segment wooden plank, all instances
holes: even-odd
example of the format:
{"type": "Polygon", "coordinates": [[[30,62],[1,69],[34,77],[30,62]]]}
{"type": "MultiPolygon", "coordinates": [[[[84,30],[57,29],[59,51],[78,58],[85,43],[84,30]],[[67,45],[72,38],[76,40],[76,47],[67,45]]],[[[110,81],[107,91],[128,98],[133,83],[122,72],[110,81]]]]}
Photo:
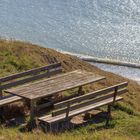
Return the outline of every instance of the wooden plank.
{"type": "MultiPolygon", "coordinates": [[[[4,99],[9,98],[15,96],[15,95],[10,94],[5,96],[4,95],[1,99],[0,97],[0,101],[4,99]]],[[[16,97],[18,97],[17,95],[16,97]]]]}
{"type": "MultiPolygon", "coordinates": [[[[47,96],[53,95],[58,93],[61,92],[75,88],[82,85],[82,86],[95,82],[102,80],[104,78],[97,78],[99,79],[96,79],[92,80],[94,79],[89,79],[85,81],[84,80],[80,83],[81,82],[74,82],[76,83],[72,82],[71,83],[70,81],[68,86],[67,83],[63,83],[62,81],[63,85],[57,84],[57,83],[53,86],[52,86],[49,88],[47,88],[47,84],[45,88],[41,88],[37,90],[37,91],[33,93],[32,91],[31,95],[32,93],[34,94],[33,98],[38,99],[36,98],[41,98],[47,96]],[[46,92],[47,90],[47,94],[46,92]]],[[[23,95],[21,92],[22,96],[24,96],[26,98],[27,96],[27,99],[30,95],[26,93],[23,95]]]]}
{"type": "Polygon", "coordinates": [[[16,81],[11,83],[6,83],[8,84],[1,85],[1,89],[6,89],[16,86],[24,84],[30,82],[44,78],[49,76],[50,74],[51,76],[57,74],[61,72],[61,70],[57,69],[59,70],[54,71],[50,71],[48,74],[48,72],[38,75],[34,76],[24,79],[16,81]]]}
{"type": "MultiPolygon", "coordinates": [[[[37,81],[33,83],[29,83],[15,88],[10,89],[11,92],[13,92],[17,91],[18,93],[22,92],[23,94],[23,91],[28,90],[30,93],[30,89],[32,92],[32,88],[36,90],[34,91],[38,90],[35,88],[39,87],[39,88],[43,86],[46,86],[46,81],[47,83],[47,88],[49,85],[49,81],[55,81],[55,83],[54,82],[50,82],[51,84],[54,83],[55,84],[57,81],[57,79],[62,78],[64,78],[66,76],[65,80],[66,79],[68,78],[69,81],[69,76],[72,76],[70,74],[73,74],[73,72],[70,72],[68,76],[68,74],[65,74],[67,73],[59,75],[48,79],[40,80],[42,81],[37,81]]],[[[59,83],[60,82],[62,83],[62,79],[61,81],[59,79],[59,83]]]]}
{"type": "MultiPolygon", "coordinates": [[[[80,114],[91,111],[91,110],[96,109],[102,106],[107,105],[113,102],[113,98],[108,98],[108,99],[101,101],[97,103],[91,104],[89,106],[83,107],[79,109],[72,111],[69,113],[69,118],[71,118],[80,114]]],[[[61,121],[65,119],[65,114],[63,114],[53,117],[49,115],[48,117],[48,115],[38,118],[39,121],[42,121],[48,123],[57,122],[61,121]]],[[[116,101],[119,101],[123,99],[122,97],[118,97],[117,96],[116,101]]]]}
{"type": "Polygon", "coordinates": [[[94,73],[90,73],[84,72],[86,73],[81,72],[77,73],[78,72],[72,72],[74,73],[65,74],[57,77],[46,79],[48,80],[42,80],[35,83],[31,83],[25,86],[22,86],[14,88],[5,91],[8,93],[14,94],[28,99],[36,99],[41,98],[47,96],[53,95],[57,93],[62,92],[66,90],[72,89],[77,87],[89,84],[95,82],[105,79],[105,77],[93,74],[94,73]],[[69,74],[70,76],[72,78],[69,78],[69,74]],[[77,78],[76,74],[77,76],[78,74],[78,80],[77,78]]]}
{"type": "Polygon", "coordinates": [[[116,87],[119,89],[117,90],[125,88],[128,86],[128,82],[124,82],[119,84],[114,85],[114,89],[116,87]]]}
{"type": "Polygon", "coordinates": [[[86,94],[81,96],[76,97],[72,99],[58,103],[53,106],[55,107],[53,108],[58,109],[62,107],[64,107],[68,104],[66,103],[69,102],[72,104],[78,102],[80,102],[82,100],[86,100],[90,98],[94,98],[100,95],[109,94],[107,93],[114,92],[115,91],[115,87],[117,87],[118,89],[118,86],[122,88],[119,88],[120,89],[126,87],[126,83],[121,83],[121,84],[109,87],[96,91],[95,91],[91,93],[86,94]]]}
{"type": "Polygon", "coordinates": [[[0,102],[0,107],[4,106],[11,103],[18,101],[19,101],[23,98],[21,98],[17,96],[12,96],[10,97],[1,99],[0,102]]]}
{"type": "Polygon", "coordinates": [[[51,106],[53,103],[54,102],[49,102],[39,105],[36,107],[37,111],[38,111],[44,108],[51,106]]]}
{"type": "Polygon", "coordinates": [[[46,71],[47,70],[56,68],[61,67],[61,63],[55,63],[47,66],[45,66],[38,68],[32,69],[27,71],[15,74],[2,78],[0,78],[0,82],[5,82],[15,79],[20,78],[25,76],[39,73],[43,71],[46,71]]]}
{"type": "Polygon", "coordinates": [[[97,96],[106,94],[110,92],[113,92],[114,90],[114,88],[107,88],[103,89],[93,92],[79,96],[72,99],[71,99],[64,101],[54,104],[54,108],[57,109],[61,108],[66,106],[67,102],[70,102],[71,104],[82,101],[83,100],[87,100],[88,99],[97,97],[97,96]]]}
{"type": "MultiPolygon", "coordinates": [[[[112,97],[113,99],[114,100],[113,96],[114,98],[114,93],[110,93],[112,94],[108,94],[97,98],[93,98],[88,100],[83,100],[79,103],[72,105],[71,103],[71,106],[69,110],[71,110],[69,111],[75,110],[79,108],[80,109],[82,107],[87,106],[91,104],[96,103],[101,101],[112,97]]],[[[66,112],[67,108],[61,108],[61,109],[53,111],[52,114],[52,116],[56,116],[62,114],[66,112]]],[[[126,90],[122,90],[118,92],[118,95],[120,95],[126,92],[128,90],[124,89],[126,90]]]]}

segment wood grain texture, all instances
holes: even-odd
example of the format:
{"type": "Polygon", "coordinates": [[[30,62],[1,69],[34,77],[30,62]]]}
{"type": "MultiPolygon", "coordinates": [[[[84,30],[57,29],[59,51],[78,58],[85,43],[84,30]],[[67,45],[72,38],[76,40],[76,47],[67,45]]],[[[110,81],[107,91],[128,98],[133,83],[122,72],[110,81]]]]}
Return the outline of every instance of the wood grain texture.
{"type": "Polygon", "coordinates": [[[43,71],[46,71],[47,70],[56,68],[61,67],[61,63],[56,63],[49,65],[37,68],[33,69],[23,72],[11,75],[6,77],[0,78],[0,82],[5,82],[19,78],[30,75],[33,75],[34,73],[34,75],[39,73],[43,71]]]}
{"type": "MultiPolygon", "coordinates": [[[[91,98],[84,99],[79,102],[75,101],[77,102],[73,102],[73,104],[68,101],[68,102],[71,106],[70,105],[69,111],[71,111],[75,110],[79,108],[80,110],[81,107],[85,107],[91,104],[96,103],[97,103],[104,100],[109,98],[113,98],[113,100],[114,101],[112,102],[116,102],[116,98],[115,97],[115,101],[114,100],[114,93],[112,92],[113,93],[109,93],[104,95],[91,98]]],[[[52,116],[56,116],[61,114],[66,113],[67,109],[67,107],[66,106],[62,106],[65,108],[59,108],[59,109],[52,112],[52,116]]],[[[128,90],[125,89],[123,90],[118,91],[117,95],[120,95],[126,92],[128,90]]]]}
{"type": "Polygon", "coordinates": [[[11,97],[3,98],[0,100],[0,107],[3,106],[4,106],[11,103],[18,101],[22,100],[21,99],[20,97],[16,96],[9,96],[11,97]]]}
{"type": "MultiPolygon", "coordinates": [[[[77,109],[73,111],[69,112],[69,119],[80,114],[87,112],[100,107],[106,105],[111,104],[113,102],[113,98],[109,98],[104,100],[103,100],[97,103],[94,103],[89,105],[85,107],[81,107],[80,109],[77,109]]],[[[66,115],[65,113],[54,117],[53,117],[50,115],[48,115],[38,118],[39,121],[42,121],[48,123],[58,122],[64,120],[65,120],[66,115]]],[[[116,101],[119,101],[123,99],[122,97],[116,97],[116,101]]]]}
{"type": "Polygon", "coordinates": [[[46,78],[50,76],[55,75],[61,72],[61,70],[57,70],[55,71],[51,71],[47,72],[37,75],[32,76],[21,80],[16,81],[9,83],[7,83],[3,85],[2,84],[0,88],[3,90],[3,89],[7,89],[12,87],[24,84],[30,82],[34,82],[32,81],[38,80],[44,78],[46,78]]]}
{"type": "Polygon", "coordinates": [[[71,104],[76,103],[81,101],[84,100],[90,99],[92,98],[96,98],[98,96],[105,95],[111,93],[112,93],[112,94],[116,92],[117,95],[121,95],[120,94],[120,90],[122,94],[122,89],[124,93],[127,92],[126,86],[127,88],[127,82],[123,82],[123,83],[118,84],[105,88],[101,89],[97,91],[92,92],[87,94],[82,95],[68,100],[64,101],[54,104],[54,108],[57,109],[61,108],[66,106],[69,101],[70,103],[71,104]],[[117,88],[117,91],[114,90],[117,88]],[[117,93],[118,91],[118,94],[117,93]]]}
{"type": "Polygon", "coordinates": [[[75,71],[63,74],[50,78],[43,80],[38,81],[33,83],[25,84],[27,85],[20,86],[10,89],[6,90],[7,93],[9,93],[28,99],[38,99],[46,96],[53,95],[60,92],[70,89],[74,88],[88,84],[101,80],[105,79],[105,77],[89,72],[77,70],[78,71],[75,71]]]}
{"type": "Polygon", "coordinates": [[[35,81],[36,80],[51,76],[58,74],[62,72],[62,68],[61,63],[55,63],[50,65],[49,65],[33,69],[23,72],[16,74],[11,75],[6,77],[0,78],[0,106],[3,106],[8,104],[14,102],[21,100],[21,97],[13,95],[3,97],[2,94],[2,90],[10,88],[16,86],[21,85],[26,83],[35,81]]]}

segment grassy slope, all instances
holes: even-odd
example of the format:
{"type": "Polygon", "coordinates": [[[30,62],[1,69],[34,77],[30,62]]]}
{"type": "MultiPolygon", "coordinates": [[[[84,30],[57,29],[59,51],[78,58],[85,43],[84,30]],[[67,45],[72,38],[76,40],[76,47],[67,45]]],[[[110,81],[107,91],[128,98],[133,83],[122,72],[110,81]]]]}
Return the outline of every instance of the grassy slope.
{"type": "MultiPolygon", "coordinates": [[[[46,65],[53,62],[55,57],[58,61],[62,62],[63,68],[65,72],[77,69],[83,69],[94,72],[107,77],[107,81],[97,83],[91,86],[86,86],[85,89],[87,91],[94,90],[102,87],[111,85],[120,82],[124,81],[129,79],[123,78],[120,76],[106,72],[94,67],[87,63],[82,61],[75,57],[69,55],[65,55],[55,51],[51,49],[46,49],[38,46],[16,41],[10,41],[0,40],[0,75],[3,76],[22,71],[36,67],[46,65]]],[[[94,124],[90,125],[71,132],[60,134],[56,136],[49,134],[45,135],[40,132],[36,133],[29,133],[25,134],[19,132],[17,128],[11,128],[5,129],[1,128],[0,133],[3,139],[13,139],[13,137],[21,139],[31,139],[32,136],[35,139],[45,139],[48,137],[51,139],[83,139],[81,138],[88,139],[93,139],[93,137],[96,139],[113,139],[111,138],[118,139],[140,139],[140,119],[139,115],[132,115],[136,112],[140,112],[140,86],[136,83],[132,81],[129,81],[129,93],[124,96],[125,102],[118,105],[117,108],[121,109],[113,112],[113,116],[112,124],[116,126],[107,130],[103,129],[94,133],[94,136],[92,131],[88,132],[93,128],[100,128],[104,123],[94,124]]]]}

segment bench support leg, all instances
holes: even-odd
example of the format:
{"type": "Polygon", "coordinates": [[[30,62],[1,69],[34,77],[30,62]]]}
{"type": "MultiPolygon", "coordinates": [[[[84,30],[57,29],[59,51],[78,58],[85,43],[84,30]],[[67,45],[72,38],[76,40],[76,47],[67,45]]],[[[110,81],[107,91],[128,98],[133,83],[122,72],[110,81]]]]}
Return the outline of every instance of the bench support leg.
{"type": "Polygon", "coordinates": [[[2,90],[0,90],[0,98],[4,97],[3,96],[2,90]]]}
{"type": "Polygon", "coordinates": [[[108,105],[107,110],[107,117],[106,126],[109,126],[109,122],[111,118],[111,105],[108,105]]]}
{"type": "Polygon", "coordinates": [[[83,94],[83,90],[81,89],[83,89],[81,85],[78,90],[78,94],[80,95],[83,94]]]}

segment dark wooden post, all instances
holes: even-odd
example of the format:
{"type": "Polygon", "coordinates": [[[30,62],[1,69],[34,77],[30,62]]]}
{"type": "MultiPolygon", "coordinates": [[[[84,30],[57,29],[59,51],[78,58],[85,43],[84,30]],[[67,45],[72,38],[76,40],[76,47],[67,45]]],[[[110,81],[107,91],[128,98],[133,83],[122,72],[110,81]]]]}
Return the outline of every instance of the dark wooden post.
{"type": "Polygon", "coordinates": [[[28,131],[32,131],[33,128],[37,127],[36,121],[35,118],[35,113],[34,115],[35,111],[35,101],[33,100],[28,101],[30,102],[30,119],[27,125],[28,131]]]}
{"type": "Polygon", "coordinates": [[[116,89],[115,90],[113,100],[113,104],[115,102],[118,90],[118,86],[114,88],[116,89]]]}
{"type": "Polygon", "coordinates": [[[49,68],[47,72],[48,74],[47,78],[50,78],[50,71],[49,68]]]}
{"type": "Polygon", "coordinates": [[[83,93],[82,88],[82,86],[80,86],[78,90],[78,94],[81,95],[83,93]]]}
{"type": "Polygon", "coordinates": [[[109,122],[111,118],[111,105],[108,105],[107,112],[107,117],[106,126],[110,125],[109,124],[109,122]]]}
{"type": "Polygon", "coordinates": [[[35,102],[36,101],[32,100],[30,102],[30,121],[33,121],[35,117],[35,102]]]}
{"type": "Polygon", "coordinates": [[[36,121],[35,118],[35,111],[36,107],[35,109],[36,101],[34,100],[30,100],[30,120],[28,124],[28,128],[30,131],[34,128],[37,127],[36,121]]]}
{"type": "Polygon", "coordinates": [[[70,107],[70,103],[67,104],[66,117],[66,121],[68,119],[70,107]]]}

